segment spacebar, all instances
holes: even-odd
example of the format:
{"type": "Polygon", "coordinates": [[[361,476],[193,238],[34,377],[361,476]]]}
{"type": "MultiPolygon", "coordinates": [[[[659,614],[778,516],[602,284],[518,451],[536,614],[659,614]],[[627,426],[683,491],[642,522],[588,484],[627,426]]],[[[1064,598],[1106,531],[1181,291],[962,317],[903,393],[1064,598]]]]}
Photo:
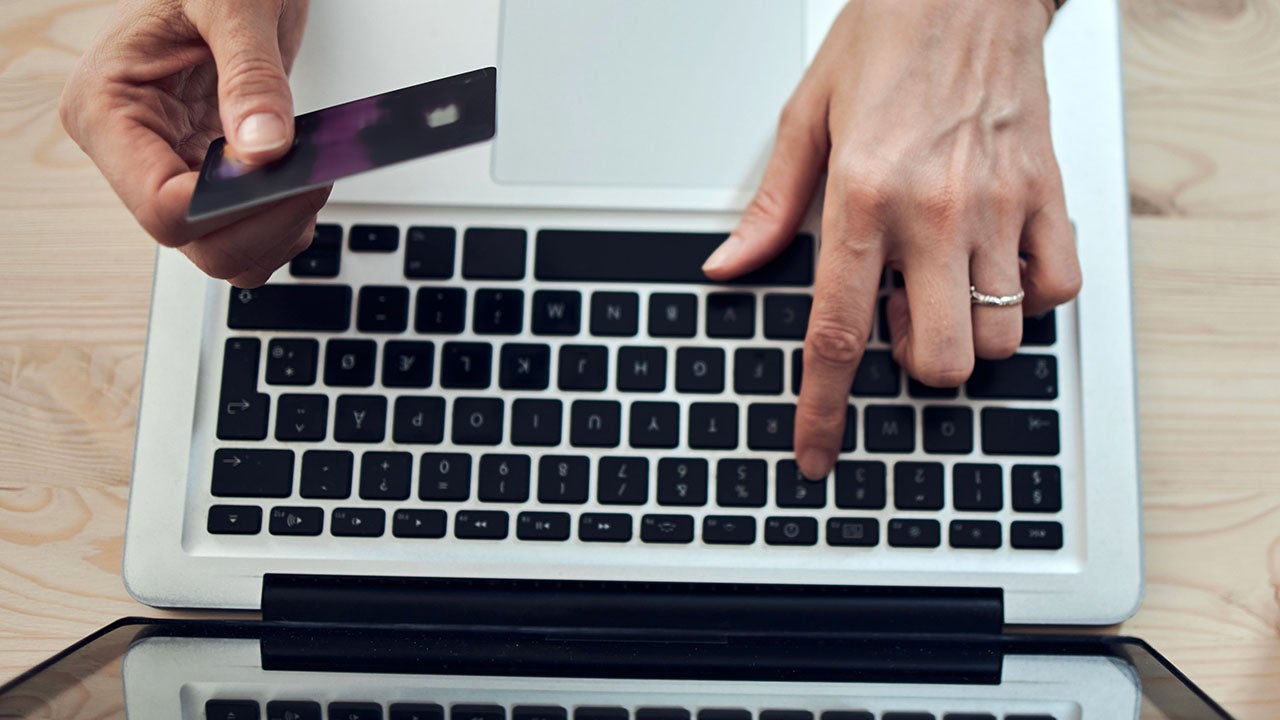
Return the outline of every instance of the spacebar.
{"type": "MultiPolygon", "coordinates": [[[[703,262],[725,238],[725,234],[612,231],[544,230],[538,232],[535,262],[535,277],[540,280],[600,282],[709,283],[701,268],[703,262]]],[[[812,284],[814,271],[814,238],[808,234],[799,236],[778,257],[760,269],[735,280],[732,284],[807,286],[812,284]]]]}

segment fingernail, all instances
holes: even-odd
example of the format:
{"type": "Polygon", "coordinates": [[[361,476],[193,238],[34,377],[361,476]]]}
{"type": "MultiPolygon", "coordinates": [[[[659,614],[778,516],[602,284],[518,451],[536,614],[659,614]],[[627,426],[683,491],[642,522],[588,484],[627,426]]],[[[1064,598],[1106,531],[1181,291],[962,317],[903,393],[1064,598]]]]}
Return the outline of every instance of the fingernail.
{"type": "Polygon", "coordinates": [[[257,152],[271,150],[281,147],[287,142],[287,131],[284,121],[276,115],[268,113],[258,113],[245,118],[240,124],[237,134],[237,148],[242,151],[257,152]]]}
{"type": "Polygon", "coordinates": [[[722,269],[732,258],[739,250],[742,244],[742,238],[732,233],[707,259],[702,266],[703,272],[716,271],[722,269]]]}
{"type": "Polygon", "coordinates": [[[816,481],[825,479],[830,473],[834,464],[834,456],[820,449],[810,449],[804,451],[798,459],[802,474],[807,479],[816,481]]]}

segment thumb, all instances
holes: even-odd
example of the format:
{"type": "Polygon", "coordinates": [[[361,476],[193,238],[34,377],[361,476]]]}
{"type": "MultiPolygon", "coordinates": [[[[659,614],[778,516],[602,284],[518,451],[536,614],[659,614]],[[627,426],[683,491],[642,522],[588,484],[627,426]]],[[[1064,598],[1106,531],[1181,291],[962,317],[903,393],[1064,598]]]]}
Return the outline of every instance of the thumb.
{"type": "Polygon", "coordinates": [[[290,148],[294,134],[292,97],[281,53],[278,35],[281,4],[264,0],[248,0],[240,2],[218,2],[212,5],[210,21],[202,33],[211,49],[218,71],[218,98],[222,127],[235,158],[256,165],[279,158],[290,148]]]}
{"type": "Polygon", "coordinates": [[[754,270],[765,264],[791,243],[796,230],[811,202],[819,178],[825,166],[829,149],[824,102],[817,98],[805,98],[798,94],[788,104],[779,123],[775,147],[758,190],[744,212],[736,228],[703,265],[703,272],[713,280],[727,280],[754,270]]]}

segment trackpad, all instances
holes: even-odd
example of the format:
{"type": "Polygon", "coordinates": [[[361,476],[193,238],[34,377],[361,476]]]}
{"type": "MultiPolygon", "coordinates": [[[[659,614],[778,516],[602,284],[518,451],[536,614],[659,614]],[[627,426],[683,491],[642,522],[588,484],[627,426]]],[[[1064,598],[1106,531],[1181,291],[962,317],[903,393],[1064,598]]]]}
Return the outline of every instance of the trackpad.
{"type": "Polygon", "coordinates": [[[499,63],[498,124],[492,172],[497,183],[519,184],[697,188],[746,188],[754,185],[764,168],[779,112],[805,67],[804,4],[790,0],[590,0],[504,0],[499,63]]]}

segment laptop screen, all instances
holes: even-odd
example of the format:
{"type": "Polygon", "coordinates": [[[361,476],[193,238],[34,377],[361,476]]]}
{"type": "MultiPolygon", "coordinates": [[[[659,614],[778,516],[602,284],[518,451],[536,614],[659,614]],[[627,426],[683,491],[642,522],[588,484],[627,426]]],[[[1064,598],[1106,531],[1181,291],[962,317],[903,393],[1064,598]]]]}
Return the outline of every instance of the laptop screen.
{"type": "Polygon", "coordinates": [[[544,633],[344,628],[258,623],[120,621],[0,689],[0,718],[204,718],[222,720],[377,720],[1071,720],[1092,719],[1192,720],[1230,717],[1146,644],[1130,638],[1027,636],[799,636],[548,636],[544,633]]]}

